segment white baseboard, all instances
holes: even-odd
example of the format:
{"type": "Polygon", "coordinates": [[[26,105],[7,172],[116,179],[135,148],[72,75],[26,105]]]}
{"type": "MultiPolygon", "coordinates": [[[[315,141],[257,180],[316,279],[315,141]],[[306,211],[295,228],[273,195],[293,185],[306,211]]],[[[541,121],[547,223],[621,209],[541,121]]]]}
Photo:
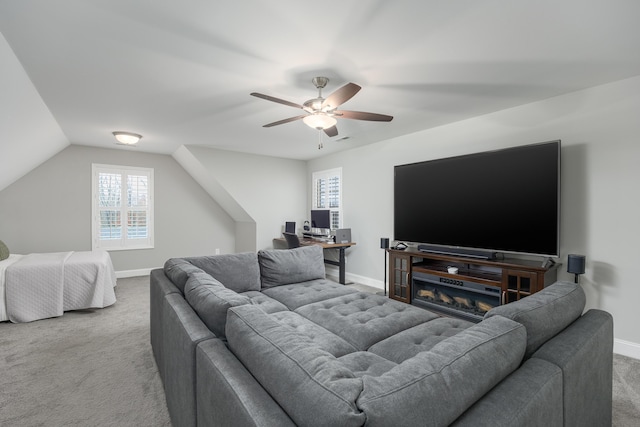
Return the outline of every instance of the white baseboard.
{"type": "Polygon", "coordinates": [[[116,271],[116,278],[126,278],[131,277],[148,276],[152,270],[156,268],[145,268],[147,269],[128,270],[120,271],[116,271]]]}
{"type": "MultiPolygon", "coordinates": [[[[347,284],[352,283],[356,283],[373,287],[378,289],[383,290],[384,286],[383,281],[376,280],[371,278],[350,273],[346,272],[345,275],[345,280],[347,284]]],[[[339,275],[339,269],[337,266],[325,265],[325,269],[328,275],[337,278],[339,275]]]]}
{"type": "Polygon", "coordinates": [[[353,282],[365,285],[379,289],[383,291],[384,285],[383,281],[376,280],[371,278],[354,274],[347,273],[345,276],[345,279],[347,283],[353,282]]]}
{"type": "Polygon", "coordinates": [[[614,343],[613,350],[614,353],[629,357],[640,360],[640,344],[635,343],[619,339],[614,339],[614,343]]]}

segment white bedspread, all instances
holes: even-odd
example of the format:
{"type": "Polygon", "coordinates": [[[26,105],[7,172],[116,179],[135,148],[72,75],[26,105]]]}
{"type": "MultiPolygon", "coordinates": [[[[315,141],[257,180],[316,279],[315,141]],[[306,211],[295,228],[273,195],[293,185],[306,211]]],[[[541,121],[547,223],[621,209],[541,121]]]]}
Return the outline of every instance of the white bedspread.
{"type": "Polygon", "coordinates": [[[7,259],[0,261],[0,322],[9,320],[9,318],[6,310],[5,297],[5,272],[8,267],[20,259],[24,255],[15,254],[11,254],[7,259]]]}
{"type": "Polygon", "coordinates": [[[45,318],[61,316],[66,311],[93,308],[103,308],[116,302],[114,287],[116,283],[115,272],[108,253],[103,251],[81,252],[41,253],[25,255],[5,269],[5,280],[6,310],[9,320],[16,323],[32,321],[45,318]]]}

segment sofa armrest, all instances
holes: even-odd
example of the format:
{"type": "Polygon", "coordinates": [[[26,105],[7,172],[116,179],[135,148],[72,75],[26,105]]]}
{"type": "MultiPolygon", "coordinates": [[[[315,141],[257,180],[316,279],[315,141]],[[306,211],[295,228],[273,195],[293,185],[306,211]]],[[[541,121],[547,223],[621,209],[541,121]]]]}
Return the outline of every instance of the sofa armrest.
{"type": "Polygon", "coordinates": [[[171,293],[179,293],[178,289],[167,277],[162,269],[153,269],[150,274],[150,340],[153,353],[162,381],[164,382],[164,370],[162,336],[163,338],[162,324],[164,300],[165,296],[171,293]]]}
{"type": "Polygon", "coordinates": [[[543,345],[532,357],[548,361],[560,367],[563,373],[563,388],[564,426],[583,426],[588,425],[609,426],[612,422],[612,377],[613,355],[613,319],[609,313],[593,309],[588,311],[558,335],[543,345]]]}
{"type": "Polygon", "coordinates": [[[197,414],[198,424],[209,426],[250,426],[279,427],[294,426],[293,422],[277,403],[272,398],[231,352],[221,340],[207,340],[198,345],[196,351],[196,358],[197,380],[196,384],[197,414]]]}
{"type": "Polygon", "coordinates": [[[506,317],[524,325],[527,331],[527,347],[525,356],[526,360],[541,347],[540,346],[555,336],[581,316],[584,310],[586,298],[582,287],[578,284],[567,282],[557,282],[533,294],[517,301],[495,307],[485,314],[485,319],[497,315],[506,317]]]}
{"type": "Polygon", "coordinates": [[[196,365],[195,356],[197,344],[203,341],[217,338],[204,324],[182,296],[183,295],[174,293],[165,296],[163,312],[163,331],[164,383],[167,406],[174,427],[188,426],[192,427],[196,426],[196,365]]]}
{"type": "Polygon", "coordinates": [[[541,359],[529,359],[521,367],[506,378],[472,406],[451,425],[456,427],[479,426],[506,427],[559,426],[563,424],[562,400],[562,373],[559,367],[541,359]]]}

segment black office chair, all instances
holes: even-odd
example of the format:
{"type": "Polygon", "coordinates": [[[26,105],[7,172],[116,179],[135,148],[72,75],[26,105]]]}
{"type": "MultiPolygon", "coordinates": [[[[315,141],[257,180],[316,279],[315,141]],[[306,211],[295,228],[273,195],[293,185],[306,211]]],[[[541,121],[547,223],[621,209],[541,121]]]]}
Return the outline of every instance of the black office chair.
{"type": "Polygon", "coordinates": [[[283,232],[284,235],[289,249],[300,247],[300,241],[296,233],[283,232]]]}

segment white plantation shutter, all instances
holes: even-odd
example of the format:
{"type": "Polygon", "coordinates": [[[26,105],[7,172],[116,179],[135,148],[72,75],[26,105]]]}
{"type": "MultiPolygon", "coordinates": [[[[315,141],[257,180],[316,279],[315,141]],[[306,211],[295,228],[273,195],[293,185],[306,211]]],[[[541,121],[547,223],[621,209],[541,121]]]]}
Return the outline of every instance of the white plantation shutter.
{"type": "Polygon", "coordinates": [[[127,177],[127,188],[130,193],[127,199],[127,212],[128,216],[127,239],[146,239],[149,235],[147,224],[149,201],[149,175],[137,175],[129,174],[127,177]]]}
{"type": "Polygon", "coordinates": [[[342,228],[342,177],[341,168],[337,168],[329,170],[316,172],[312,173],[312,209],[326,209],[330,210],[331,224],[332,229],[342,228]]]}
{"type": "Polygon", "coordinates": [[[121,175],[117,173],[100,172],[98,176],[98,190],[99,220],[100,239],[109,240],[117,240],[122,238],[121,201],[122,196],[121,179],[121,175]]]}
{"type": "Polygon", "coordinates": [[[92,246],[94,250],[100,248],[111,250],[153,248],[153,169],[93,164],[92,169],[92,190],[93,194],[92,225],[92,246]]]}

